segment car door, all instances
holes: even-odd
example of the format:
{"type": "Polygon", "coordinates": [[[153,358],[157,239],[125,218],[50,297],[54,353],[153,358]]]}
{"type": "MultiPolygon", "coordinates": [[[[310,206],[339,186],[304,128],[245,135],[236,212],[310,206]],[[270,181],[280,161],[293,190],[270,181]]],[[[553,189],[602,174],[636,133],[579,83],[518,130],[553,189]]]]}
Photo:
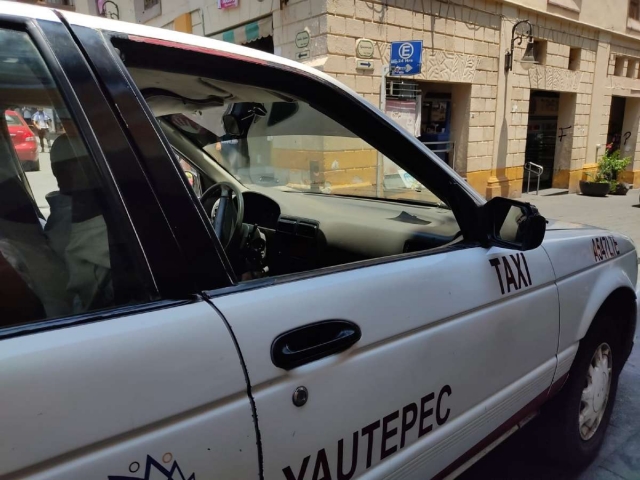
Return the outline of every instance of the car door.
{"type": "MultiPolygon", "coordinates": [[[[256,478],[259,470],[255,430],[245,377],[234,342],[222,317],[197,293],[205,284],[216,285],[218,280],[191,272],[125,134],[63,22],[50,9],[0,2],[0,100],[3,110],[11,106],[35,106],[54,109],[65,129],[40,156],[41,172],[22,173],[3,116],[0,122],[0,386],[0,475],[4,478],[80,479],[165,478],[256,478]]],[[[186,187],[182,194],[190,202],[186,187]]]]}
{"type": "MultiPolygon", "coordinates": [[[[433,250],[385,256],[295,274],[238,283],[226,288],[208,290],[211,301],[226,319],[238,345],[248,374],[250,396],[254,404],[264,478],[304,479],[369,477],[428,478],[440,473],[462,455],[481,447],[486,436],[500,434],[546,397],[555,370],[558,333],[558,300],[551,263],[542,248],[521,252],[496,247],[484,248],[465,239],[433,250]],[[290,364],[278,357],[287,344],[298,359],[290,364]]],[[[479,210],[459,178],[449,175],[434,157],[372,109],[325,78],[317,80],[311,72],[297,73],[292,65],[280,68],[274,56],[257,62],[249,51],[190,36],[118,24],[119,32],[98,32],[82,26],[82,20],[70,16],[75,32],[114,97],[127,124],[137,124],[153,115],[130,75],[111,74],[111,63],[124,56],[123,72],[130,67],[129,47],[145,68],[183,74],[235,84],[256,85],[314,105],[333,121],[350,129],[353,136],[375,146],[380,154],[417,173],[417,180],[441,195],[463,222],[459,228],[467,233],[478,220],[472,216],[479,210]],[[137,98],[116,96],[129,89],[137,92],[137,98]],[[115,37],[121,50],[116,52],[111,43],[115,37]],[[183,60],[178,64],[169,60],[178,56],[183,60]]],[[[156,135],[134,138],[157,182],[163,177],[151,159],[171,149],[154,121],[156,135]]],[[[184,241],[194,259],[204,253],[185,236],[184,241]]],[[[183,222],[179,211],[167,211],[171,223],[183,222]]],[[[304,197],[293,197],[292,205],[303,203],[304,197]]],[[[380,207],[381,201],[368,202],[370,208],[380,207]]],[[[171,203],[172,197],[164,194],[160,201],[171,203]]],[[[117,28],[100,21],[105,29],[117,28]]],[[[329,215],[344,214],[336,208],[329,215]]]]}
{"type": "Polygon", "coordinates": [[[265,287],[216,297],[213,302],[231,325],[245,359],[255,401],[264,451],[265,477],[293,479],[350,478],[366,474],[368,478],[432,478],[548,390],[554,373],[558,326],[558,299],[548,258],[541,248],[527,252],[474,247],[442,251],[415,258],[401,258],[265,287]],[[362,333],[359,341],[346,351],[291,369],[278,368],[272,361],[274,341],[286,334],[288,344],[316,347],[342,334],[337,321],[354,323],[362,333]],[[294,395],[302,388],[309,400],[297,407],[294,395]]]}

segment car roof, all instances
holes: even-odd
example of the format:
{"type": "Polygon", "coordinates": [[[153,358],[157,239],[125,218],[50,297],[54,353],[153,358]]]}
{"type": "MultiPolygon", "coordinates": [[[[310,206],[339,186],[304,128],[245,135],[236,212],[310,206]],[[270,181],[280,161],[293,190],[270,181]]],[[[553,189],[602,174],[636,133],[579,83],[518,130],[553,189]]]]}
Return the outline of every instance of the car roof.
{"type": "Polygon", "coordinates": [[[243,58],[247,60],[258,60],[270,65],[283,67],[331,84],[335,87],[348,92],[353,95],[359,100],[364,101],[359,95],[329,75],[313,67],[313,62],[309,65],[305,64],[251,48],[203,36],[196,35],[155,27],[114,20],[97,16],[91,16],[73,12],[59,11],[71,25],[85,26],[91,28],[115,32],[128,35],[158,40],[175,48],[198,47],[205,49],[209,49],[243,58]]]}
{"type": "Polygon", "coordinates": [[[311,65],[307,65],[288,59],[251,48],[207,37],[155,27],[110,19],[99,16],[88,15],[51,8],[4,1],[0,1],[0,14],[9,14],[30,17],[43,20],[60,21],[58,15],[62,16],[72,25],[82,26],[129,35],[170,42],[173,48],[199,47],[235,55],[247,59],[259,60],[272,65],[278,65],[316,78],[331,84],[354,95],[358,100],[365,101],[353,91],[332,77],[318,70],[311,65]]]}

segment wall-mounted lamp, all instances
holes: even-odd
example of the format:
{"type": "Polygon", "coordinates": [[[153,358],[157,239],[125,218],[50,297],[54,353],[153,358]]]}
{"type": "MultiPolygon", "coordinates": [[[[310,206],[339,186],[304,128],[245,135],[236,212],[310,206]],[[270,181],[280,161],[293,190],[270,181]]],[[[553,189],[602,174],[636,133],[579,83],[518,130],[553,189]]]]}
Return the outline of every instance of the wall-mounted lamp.
{"type": "Polygon", "coordinates": [[[102,11],[97,13],[101,16],[112,19],[119,20],[119,8],[117,4],[110,0],[106,0],[103,5],[102,11]]]}
{"type": "Polygon", "coordinates": [[[534,46],[532,34],[532,24],[527,20],[521,20],[514,25],[512,30],[511,47],[505,54],[505,71],[511,71],[513,63],[513,54],[516,40],[519,46],[526,37],[527,40],[527,46],[523,57],[520,62],[523,69],[527,70],[537,63],[534,56],[533,46],[534,46]],[[517,33],[517,30],[520,25],[525,25],[525,27],[521,33],[517,33]]]}

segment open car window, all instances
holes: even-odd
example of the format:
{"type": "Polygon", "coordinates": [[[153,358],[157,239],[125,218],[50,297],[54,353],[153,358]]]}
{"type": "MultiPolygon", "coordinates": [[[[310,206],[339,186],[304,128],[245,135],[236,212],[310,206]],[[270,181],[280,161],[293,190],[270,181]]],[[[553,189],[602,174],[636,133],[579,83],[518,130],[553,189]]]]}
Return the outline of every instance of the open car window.
{"type": "Polygon", "coordinates": [[[440,200],[424,186],[398,165],[338,123],[304,102],[296,101],[254,102],[240,101],[216,106],[166,115],[162,117],[246,186],[254,185],[306,192],[374,198],[401,199],[441,204],[440,200]]]}

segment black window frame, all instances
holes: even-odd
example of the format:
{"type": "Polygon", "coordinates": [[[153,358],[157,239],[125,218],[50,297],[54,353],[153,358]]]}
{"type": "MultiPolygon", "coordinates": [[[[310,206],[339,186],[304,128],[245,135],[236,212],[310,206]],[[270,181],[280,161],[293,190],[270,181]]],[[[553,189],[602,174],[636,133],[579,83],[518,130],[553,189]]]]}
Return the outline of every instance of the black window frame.
{"type": "Polygon", "coordinates": [[[145,203],[141,207],[153,210],[154,206],[158,213],[148,225],[158,236],[156,242],[162,246],[161,251],[150,253],[133,221],[140,213],[132,210],[122,185],[135,185],[142,192],[149,189],[148,183],[131,147],[124,136],[113,132],[121,129],[111,106],[106,102],[90,69],[64,23],[60,21],[45,20],[17,15],[0,14],[0,28],[27,34],[41,56],[56,84],[58,94],[67,108],[97,170],[111,214],[118,219],[123,239],[126,243],[143,290],[149,294],[151,301],[130,305],[117,305],[111,308],[61,317],[39,320],[24,324],[0,328],[0,340],[29,334],[154,310],[194,301],[194,289],[189,287],[190,277],[184,268],[174,268],[173,264],[183,265],[182,257],[167,261],[164,268],[157,268],[159,258],[166,259],[168,253],[179,255],[179,249],[167,227],[163,233],[161,226],[166,220],[153,196],[138,195],[145,203]],[[122,177],[113,165],[131,160],[131,156],[138,167],[122,177]],[[172,279],[171,285],[180,284],[180,288],[170,287],[167,276],[179,274],[178,278],[172,279]],[[92,109],[82,108],[82,101],[89,99],[92,109]],[[95,123],[96,115],[101,115],[100,121],[95,123]]]}
{"type": "Polygon", "coordinates": [[[138,158],[174,238],[180,249],[184,260],[183,264],[190,274],[190,281],[198,292],[227,287],[233,283],[234,273],[226,258],[224,250],[214,232],[209,218],[202,208],[160,126],[141,95],[120,58],[119,53],[109,40],[115,33],[77,25],[69,25],[70,30],[77,41],[111,103],[115,105],[129,142],[138,154],[138,158]]]}
{"type": "MultiPolygon", "coordinates": [[[[136,102],[125,105],[118,97],[119,111],[128,124],[140,123],[143,119],[153,125],[156,136],[132,139],[144,153],[141,159],[149,167],[171,170],[157,176],[158,180],[172,174],[175,182],[175,170],[180,168],[169,143],[130,75],[120,56],[128,54],[121,41],[151,49],[144,59],[171,71],[171,65],[181,73],[214,77],[220,80],[279,91],[283,90],[283,84],[291,95],[304,101],[336,120],[380,151],[391,151],[399,145],[403,151],[392,157],[403,155],[412,159],[412,166],[403,165],[415,178],[432,178],[428,188],[449,205],[457,220],[465,240],[452,246],[437,248],[432,250],[379,258],[302,273],[238,283],[202,207],[192,198],[207,226],[207,234],[213,237],[220,262],[229,279],[229,284],[207,289],[207,295],[212,296],[346,270],[460,249],[477,247],[483,239],[483,230],[479,224],[480,210],[484,202],[470,187],[450,173],[437,157],[416,140],[412,142],[383,115],[367,104],[358,100],[329,81],[274,63],[255,58],[192,45],[104,30],[98,31],[88,27],[73,25],[72,28],[94,65],[99,75],[109,77],[105,81],[108,90],[114,98],[123,90],[130,89],[136,93],[136,102]],[[104,59],[107,55],[118,64],[119,74],[115,74],[104,59]],[[329,105],[341,105],[342,116],[337,116],[329,105]],[[362,120],[366,120],[367,128],[363,129],[362,120]],[[207,61],[202,63],[203,55],[207,61]]],[[[193,241],[201,232],[185,240],[185,249],[199,251],[203,242],[193,241]]],[[[166,212],[175,221],[185,221],[174,213],[166,212]]],[[[187,228],[194,227],[193,223],[182,223],[187,228]]]]}

